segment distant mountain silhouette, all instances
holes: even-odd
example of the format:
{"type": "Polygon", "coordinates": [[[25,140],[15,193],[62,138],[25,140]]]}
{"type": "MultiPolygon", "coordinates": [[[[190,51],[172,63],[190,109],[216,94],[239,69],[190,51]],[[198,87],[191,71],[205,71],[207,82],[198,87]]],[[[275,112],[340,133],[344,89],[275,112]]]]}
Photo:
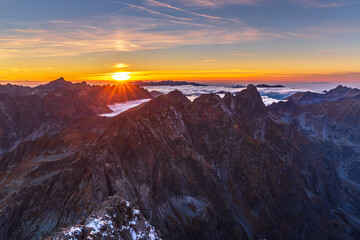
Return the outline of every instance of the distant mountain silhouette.
{"type": "Polygon", "coordinates": [[[345,99],[357,98],[360,97],[360,89],[345,87],[341,85],[340,85],[336,87],[336,88],[329,91],[325,91],[324,94],[315,93],[311,92],[299,92],[292,95],[285,99],[294,101],[294,102],[302,105],[332,101],[340,100],[345,99]]]}
{"type": "MultiPolygon", "coordinates": [[[[263,84],[259,84],[255,86],[258,88],[283,88],[286,86],[280,85],[271,85],[263,84]]],[[[234,88],[244,88],[247,86],[243,85],[235,85],[230,87],[234,88]]]]}
{"type": "Polygon", "coordinates": [[[255,86],[258,88],[283,88],[286,86],[280,85],[271,85],[263,84],[259,84],[255,86]]]}
{"type": "Polygon", "coordinates": [[[208,86],[204,84],[194,83],[196,82],[177,81],[167,80],[168,81],[152,82],[134,81],[130,82],[133,84],[140,86],[181,86],[185,85],[200,86],[208,86]]]}

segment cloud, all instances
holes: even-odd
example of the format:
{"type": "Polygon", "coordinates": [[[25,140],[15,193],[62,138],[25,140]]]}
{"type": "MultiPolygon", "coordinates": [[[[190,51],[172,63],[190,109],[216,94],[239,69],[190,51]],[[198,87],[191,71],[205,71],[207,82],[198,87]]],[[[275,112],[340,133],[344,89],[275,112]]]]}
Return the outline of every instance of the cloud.
{"type": "Polygon", "coordinates": [[[121,103],[110,105],[109,106],[109,107],[112,111],[112,113],[101,114],[100,116],[109,117],[113,117],[129,109],[137,106],[150,100],[152,99],[141,99],[139,100],[133,100],[121,103]]]}
{"type": "MultiPolygon", "coordinates": [[[[281,0],[183,0],[184,4],[192,6],[209,7],[219,7],[227,5],[242,5],[255,6],[267,4],[273,2],[278,2],[281,0]]],[[[286,0],[292,2],[297,5],[305,7],[320,8],[331,8],[340,7],[353,4],[358,4],[354,1],[350,0],[332,0],[334,1],[328,0],[286,0]]]]}
{"type": "MultiPolygon", "coordinates": [[[[132,4],[121,4],[128,7],[124,9],[125,13],[131,8],[141,11],[148,12],[147,16],[109,15],[89,18],[85,20],[70,21],[58,20],[31,22],[16,22],[15,27],[9,30],[1,30],[0,35],[0,58],[13,57],[34,57],[67,56],[98,52],[132,51],[167,48],[190,45],[235,44],[243,43],[272,38],[318,38],[341,34],[348,34],[360,33],[360,27],[332,26],[323,26],[297,30],[293,32],[275,32],[267,29],[263,30],[252,27],[233,21],[229,23],[229,18],[223,18],[199,13],[169,4],[167,0],[145,0],[149,8],[132,4]],[[149,9],[155,7],[166,13],[149,9]],[[167,14],[175,12],[180,16],[167,14]]],[[[238,1],[234,0],[222,1],[218,0],[210,1],[201,0],[195,2],[208,2],[216,4],[248,4],[252,5],[259,4],[264,1],[238,1]]],[[[229,53],[233,56],[246,57],[253,57],[251,53],[236,53],[229,53]]],[[[308,2],[307,0],[301,2],[308,2]]]]}
{"type": "Polygon", "coordinates": [[[217,60],[212,57],[203,57],[203,60],[201,61],[206,62],[216,62],[217,60]]]}
{"type": "Polygon", "coordinates": [[[2,67],[4,68],[0,68],[0,73],[13,73],[26,72],[41,71],[45,71],[54,70],[54,68],[50,67],[40,67],[36,68],[16,67],[2,67]]]}
{"type": "Polygon", "coordinates": [[[242,43],[277,36],[270,32],[265,32],[242,24],[230,23],[226,24],[213,22],[194,23],[177,19],[164,19],[147,17],[123,16],[108,16],[96,17],[83,21],[47,21],[18,24],[16,28],[0,32],[0,58],[12,57],[16,56],[20,57],[35,57],[66,56],[98,52],[131,51],[166,48],[188,45],[201,45],[242,43]]]}
{"type": "Polygon", "coordinates": [[[223,18],[204,14],[203,14],[191,11],[186,10],[178,7],[173,6],[169,4],[168,4],[153,0],[146,0],[146,2],[150,5],[159,7],[163,7],[179,11],[189,13],[193,15],[194,15],[206,18],[213,19],[221,19],[223,18]]]}
{"type": "Polygon", "coordinates": [[[350,4],[350,2],[345,0],[339,1],[320,0],[290,0],[293,2],[296,4],[297,4],[301,5],[305,7],[322,8],[333,8],[345,6],[350,4]]]}
{"type": "Polygon", "coordinates": [[[244,53],[232,53],[229,55],[236,56],[247,57],[251,57],[256,56],[254,54],[244,53]]]}
{"type": "Polygon", "coordinates": [[[248,5],[253,6],[258,5],[263,2],[268,2],[273,0],[183,0],[183,1],[186,5],[195,6],[213,7],[217,7],[230,4],[236,5],[234,4],[243,5],[248,5]]]}
{"type": "Polygon", "coordinates": [[[321,50],[317,50],[317,52],[322,53],[330,53],[339,52],[339,50],[333,49],[325,49],[321,50]]]}
{"type": "Polygon", "coordinates": [[[178,17],[167,14],[162,13],[152,10],[149,9],[141,6],[140,6],[126,3],[124,3],[128,6],[142,10],[148,12],[152,14],[154,14],[169,18],[180,20],[190,21],[192,20],[188,18],[178,17]]]}
{"type": "Polygon", "coordinates": [[[286,34],[293,37],[302,38],[320,38],[332,36],[350,34],[352,35],[360,33],[360,27],[356,26],[337,25],[325,26],[318,26],[316,27],[299,29],[294,32],[287,32],[286,34]]]}
{"type": "Polygon", "coordinates": [[[130,66],[127,64],[121,63],[119,63],[115,65],[114,68],[126,68],[130,66]]]}

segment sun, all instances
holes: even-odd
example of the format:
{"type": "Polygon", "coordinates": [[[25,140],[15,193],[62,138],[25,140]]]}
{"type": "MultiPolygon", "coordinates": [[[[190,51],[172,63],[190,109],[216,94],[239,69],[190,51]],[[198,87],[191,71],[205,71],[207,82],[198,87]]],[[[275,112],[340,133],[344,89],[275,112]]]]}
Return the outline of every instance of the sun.
{"type": "Polygon", "coordinates": [[[127,72],[117,72],[112,74],[112,78],[117,81],[125,81],[131,78],[129,75],[131,73],[127,72]]]}

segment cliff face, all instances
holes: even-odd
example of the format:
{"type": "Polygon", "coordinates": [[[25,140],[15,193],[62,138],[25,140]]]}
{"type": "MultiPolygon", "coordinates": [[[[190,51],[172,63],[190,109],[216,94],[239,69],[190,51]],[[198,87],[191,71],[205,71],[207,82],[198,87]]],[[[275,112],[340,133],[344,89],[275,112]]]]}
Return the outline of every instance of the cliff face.
{"type": "Polygon", "coordinates": [[[123,102],[129,100],[148,98],[152,98],[150,94],[146,90],[130,84],[108,86],[92,86],[88,85],[84,82],[75,84],[66,81],[62,78],[47,84],[32,88],[28,87],[16,86],[8,84],[0,87],[0,153],[5,151],[22,141],[27,140],[35,139],[46,134],[53,134],[70,125],[76,123],[81,119],[85,119],[96,118],[97,114],[111,112],[107,105],[112,103],[123,102]]]}
{"type": "MultiPolygon", "coordinates": [[[[223,99],[215,95],[203,95],[193,102],[177,91],[156,98],[134,109],[129,110],[105,123],[100,118],[87,124],[89,128],[72,128],[19,144],[16,148],[0,156],[0,239],[30,239],[45,236],[55,239],[77,226],[83,237],[90,236],[100,239],[87,225],[94,213],[103,217],[105,210],[100,213],[98,209],[113,209],[109,218],[113,219],[114,213],[123,219],[133,216],[114,199],[124,198],[140,210],[142,221],[148,221],[154,228],[154,232],[164,239],[359,239],[360,235],[358,221],[360,214],[358,201],[360,194],[358,186],[345,183],[338,170],[339,163],[346,157],[354,162],[360,161],[355,150],[347,150],[332,140],[327,141],[314,137],[288,119],[304,112],[305,106],[288,107],[292,102],[265,107],[255,87],[251,85],[236,95],[226,94],[223,99]],[[103,124],[105,131],[92,131],[98,124],[103,124]]],[[[132,240],[130,232],[117,231],[117,235],[132,240]]],[[[136,232],[143,231],[148,239],[150,230],[139,227],[136,232]]],[[[129,225],[116,225],[123,230],[129,225]]],[[[101,233],[109,229],[108,224],[101,233]]],[[[357,127],[352,124],[348,128],[357,127]]]]}

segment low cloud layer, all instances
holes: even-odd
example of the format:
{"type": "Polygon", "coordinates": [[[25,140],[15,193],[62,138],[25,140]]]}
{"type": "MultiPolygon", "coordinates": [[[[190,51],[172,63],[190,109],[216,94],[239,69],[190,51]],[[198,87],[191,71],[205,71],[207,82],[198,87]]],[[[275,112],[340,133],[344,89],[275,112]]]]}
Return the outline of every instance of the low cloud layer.
{"type": "MultiPolygon", "coordinates": [[[[245,89],[244,87],[217,86],[196,86],[186,85],[184,86],[173,86],[175,87],[168,86],[146,87],[149,91],[158,91],[166,94],[176,89],[178,89],[192,101],[198,97],[202,94],[217,93],[220,97],[224,97],[224,92],[229,92],[234,94],[245,89]]],[[[273,103],[278,102],[291,95],[297,92],[312,91],[307,89],[296,89],[290,88],[284,87],[286,88],[257,88],[260,93],[263,101],[265,105],[269,105],[273,103]]],[[[150,100],[151,99],[144,99],[140,100],[129,101],[124,103],[113,104],[108,107],[114,112],[100,115],[106,117],[113,117],[127,110],[135,107],[150,100]]]]}

